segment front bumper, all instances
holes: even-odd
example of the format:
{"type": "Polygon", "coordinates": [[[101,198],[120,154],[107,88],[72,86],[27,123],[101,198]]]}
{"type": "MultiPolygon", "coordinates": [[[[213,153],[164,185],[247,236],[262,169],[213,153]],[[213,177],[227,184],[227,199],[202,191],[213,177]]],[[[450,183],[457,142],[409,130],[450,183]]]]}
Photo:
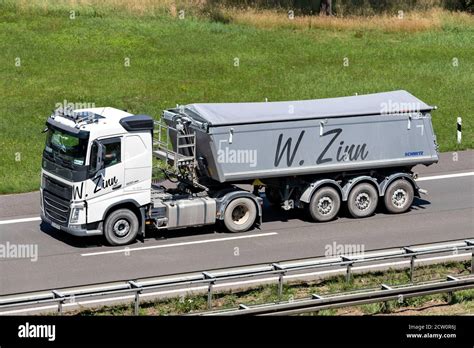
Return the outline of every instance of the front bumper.
{"type": "Polygon", "coordinates": [[[61,226],[51,221],[52,220],[48,218],[43,214],[45,213],[41,212],[41,217],[42,221],[50,225],[55,228],[68,233],[72,235],[77,236],[84,237],[82,236],[102,235],[103,233],[102,229],[88,229],[87,230],[86,225],[80,225],[79,224],[80,228],[73,228],[65,226],[61,226]]]}

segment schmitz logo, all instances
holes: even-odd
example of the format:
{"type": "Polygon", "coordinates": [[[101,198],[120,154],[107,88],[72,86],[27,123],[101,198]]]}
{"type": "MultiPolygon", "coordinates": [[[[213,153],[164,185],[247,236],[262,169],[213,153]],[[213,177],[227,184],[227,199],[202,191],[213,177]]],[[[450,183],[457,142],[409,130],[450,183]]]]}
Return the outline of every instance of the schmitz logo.
{"type": "Polygon", "coordinates": [[[50,341],[55,341],[55,325],[41,325],[31,324],[27,322],[23,325],[19,325],[18,330],[18,337],[23,338],[46,338],[50,341]]]}
{"type": "Polygon", "coordinates": [[[405,152],[405,157],[420,156],[422,156],[424,152],[422,151],[413,151],[411,152],[405,152]]]}

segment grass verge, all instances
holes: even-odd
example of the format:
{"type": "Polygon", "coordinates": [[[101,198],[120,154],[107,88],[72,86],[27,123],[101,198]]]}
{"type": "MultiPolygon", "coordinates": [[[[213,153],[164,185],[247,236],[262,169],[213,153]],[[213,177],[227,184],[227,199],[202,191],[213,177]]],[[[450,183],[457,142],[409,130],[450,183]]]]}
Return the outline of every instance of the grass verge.
{"type": "Polygon", "coordinates": [[[68,102],[99,106],[111,106],[137,113],[146,113],[158,118],[162,109],[193,102],[223,102],[313,99],[405,89],[428,103],[440,107],[432,116],[441,151],[472,148],[474,144],[471,88],[474,83],[474,28],[472,16],[436,10],[426,15],[414,13],[402,20],[387,16],[376,17],[330,18],[301,17],[291,21],[285,12],[223,9],[221,14],[207,14],[191,2],[151,1],[138,2],[111,0],[101,2],[93,0],[75,1],[20,1],[2,0],[0,4],[0,158],[0,193],[26,192],[38,189],[44,136],[41,132],[47,117],[56,106],[68,102]],[[459,115],[463,117],[463,144],[456,145],[456,119],[459,115]]]}

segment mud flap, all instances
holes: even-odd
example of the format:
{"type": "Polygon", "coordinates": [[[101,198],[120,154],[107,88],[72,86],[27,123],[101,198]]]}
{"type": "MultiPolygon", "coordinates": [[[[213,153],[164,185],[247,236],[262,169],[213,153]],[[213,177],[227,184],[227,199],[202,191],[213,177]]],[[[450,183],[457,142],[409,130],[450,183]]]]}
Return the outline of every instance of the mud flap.
{"type": "Polygon", "coordinates": [[[138,240],[144,244],[146,224],[145,221],[146,211],[145,207],[140,207],[140,228],[137,235],[137,240],[138,240]]]}

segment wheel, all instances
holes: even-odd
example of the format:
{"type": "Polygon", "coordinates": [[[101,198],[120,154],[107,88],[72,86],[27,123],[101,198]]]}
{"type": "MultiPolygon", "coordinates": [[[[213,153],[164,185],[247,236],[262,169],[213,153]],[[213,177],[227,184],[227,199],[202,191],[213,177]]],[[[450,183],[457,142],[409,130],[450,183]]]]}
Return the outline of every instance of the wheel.
{"type": "Polygon", "coordinates": [[[257,216],[257,208],[255,204],[252,199],[248,198],[237,198],[232,201],[227,205],[224,216],[224,223],[227,229],[231,232],[242,232],[246,231],[252,227],[254,223],[257,216]]]}
{"type": "Polygon", "coordinates": [[[340,197],[336,189],[329,187],[322,187],[313,194],[308,207],[309,212],[312,218],[316,221],[323,222],[332,220],[336,216],[339,211],[341,203],[340,197]]]}
{"type": "Polygon", "coordinates": [[[104,234],[107,241],[110,245],[125,245],[130,243],[134,241],[138,233],[139,225],[138,218],[133,212],[128,209],[119,209],[114,211],[108,215],[105,221],[104,228],[104,234]]]}
{"type": "Polygon", "coordinates": [[[355,186],[351,191],[348,198],[348,209],[350,214],[355,218],[361,218],[369,216],[373,214],[377,206],[378,202],[378,192],[371,184],[367,183],[360,183],[355,186]]]}
{"type": "Polygon", "coordinates": [[[384,201],[385,206],[389,213],[402,213],[407,211],[411,206],[413,202],[414,196],[414,190],[412,185],[407,181],[403,179],[399,179],[394,181],[390,184],[385,192],[384,201]]]}
{"type": "Polygon", "coordinates": [[[279,207],[281,203],[281,198],[278,189],[274,189],[270,188],[266,187],[268,188],[265,188],[265,194],[268,201],[272,206],[277,206],[279,207]]]}

